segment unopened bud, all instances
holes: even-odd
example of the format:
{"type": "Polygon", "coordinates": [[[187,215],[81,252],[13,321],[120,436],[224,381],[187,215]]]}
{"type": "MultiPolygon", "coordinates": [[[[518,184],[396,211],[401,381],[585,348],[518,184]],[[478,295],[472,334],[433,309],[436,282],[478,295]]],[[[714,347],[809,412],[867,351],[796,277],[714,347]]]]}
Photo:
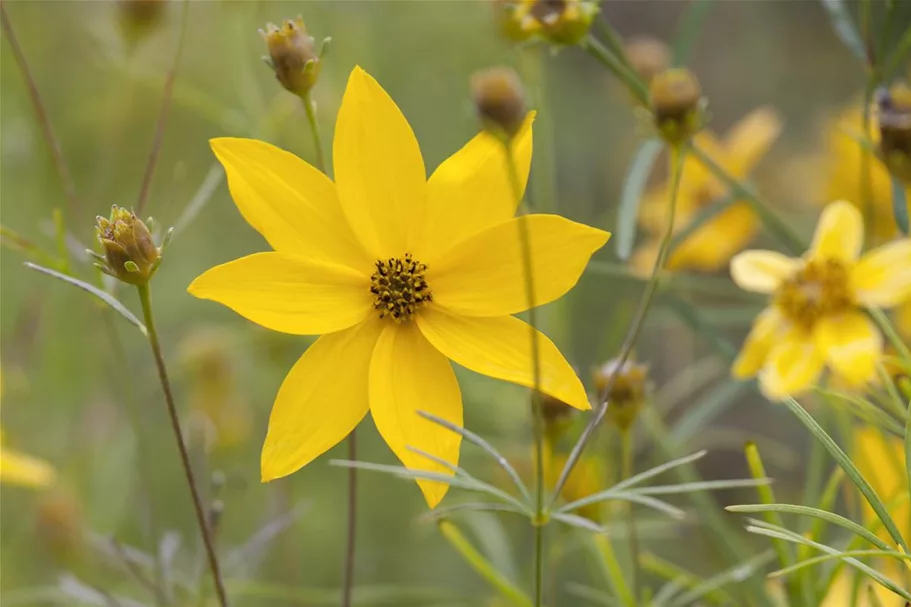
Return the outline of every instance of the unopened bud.
{"type": "Polygon", "coordinates": [[[893,176],[906,183],[911,183],[911,89],[903,84],[894,84],[888,90],[882,89],[878,95],[880,138],[880,155],[884,163],[893,176]]]}
{"type": "Polygon", "coordinates": [[[311,90],[318,80],[321,64],[322,51],[317,54],[313,37],[308,35],[302,17],[298,16],[294,19],[286,19],[280,27],[268,22],[265,30],[259,30],[267,45],[269,56],[263,58],[273,70],[277,79],[285,89],[299,96],[304,96],[311,90]]]}
{"type": "Polygon", "coordinates": [[[160,250],[155,245],[148,227],[132,211],[113,205],[109,220],[99,215],[96,219],[96,235],[104,251],[103,258],[99,256],[102,263],[97,266],[108,274],[126,283],[137,285],[147,284],[157,269],[161,258],[160,250]]]}
{"type": "Polygon", "coordinates": [[[587,35],[593,20],[599,9],[597,2],[586,0],[534,0],[528,14],[537,22],[537,29],[541,36],[548,41],[560,45],[574,45],[580,43],[587,35]]]}
{"type": "Polygon", "coordinates": [[[624,432],[630,428],[636,419],[647,398],[648,388],[648,366],[628,360],[621,365],[618,360],[612,359],[605,363],[594,372],[594,382],[600,396],[606,399],[608,404],[606,417],[608,421],[624,432]]]}
{"type": "Polygon", "coordinates": [[[536,22],[529,16],[527,3],[520,0],[492,0],[495,22],[502,36],[511,42],[523,42],[529,39],[534,33],[534,27],[528,27],[536,22]]]}
{"type": "Polygon", "coordinates": [[[471,76],[471,92],[476,109],[485,129],[504,139],[510,139],[518,133],[526,115],[526,107],[524,87],[515,71],[505,67],[497,67],[477,72],[471,76]]]}
{"type": "Polygon", "coordinates": [[[671,54],[667,44],[655,38],[644,36],[631,39],[627,44],[625,50],[631,66],[643,81],[647,84],[657,75],[668,70],[671,64],[671,54]]]}
{"type": "Polygon", "coordinates": [[[702,128],[704,103],[699,82],[690,71],[682,68],[668,69],[655,75],[649,85],[650,100],[655,117],[655,124],[662,137],[671,145],[678,145],[686,141],[702,128]]]}

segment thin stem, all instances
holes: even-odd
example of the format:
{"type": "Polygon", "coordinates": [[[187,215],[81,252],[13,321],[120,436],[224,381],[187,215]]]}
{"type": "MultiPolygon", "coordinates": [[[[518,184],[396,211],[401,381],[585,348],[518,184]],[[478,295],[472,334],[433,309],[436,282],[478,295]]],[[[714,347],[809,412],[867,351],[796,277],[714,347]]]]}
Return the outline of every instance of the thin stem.
{"type": "Polygon", "coordinates": [[[315,104],[312,99],[309,90],[301,99],[305,109],[312,136],[317,158],[317,167],[321,172],[326,173],[326,163],[322,145],[320,133],[316,116],[315,104]]]}
{"type": "MultiPolygon", "coordinates": [[[[342,607],[351,607],[354,576],[357,511],[357,481],[356,468],[350,467],[348,473],[347,535],[342,592],[342,607]]],[[[348,446],[348,460],[357,462],[357,452],[356,429],[350,433],[347,440],[348,446]]]]}
{"type": "Polygon", "coordinates": [[[622,60],[606,48],[596,39],[590,35],[585,38],[581,44],[586,51],[606,67],[619,79],[623,82],[638,101],[647,108],[650,104],[648,90],[636,73],[623,64],[622,60]]]}
{"type": "MultiPolygon", "coordinates": [[[[640,574],[639,553],[639,544],[638,535],[635,523],[634,507],[632,502],[627,502],[626,507],[626,517],[628,530],[631,559],[631,575],[630,586],[638,602],[640,596],[639,583],[640,574]]],[[[621,431],[621,461],[622,479],[626,480],[633,476],[634,443],[631,428],[627,428],[621,431]]]]}
{"type": "MultiPolygon", "coordinates": [[[[861,156],[859,168],[860,172],[861,194],[861,204],[865,230],[865,242],[871,247],[873,243],[875,212],[873,201],[872,168],[871,153],[867,146],[861,146],[861,156]]],[[[876,84],[875,70],[871,69],[864,92],[863,105],[862,125],[864,137],[869,137],[872,117],[871,112],[872,99],[876,84]]]]}
{"type": "Polygon", "coordinates": [[[79,203],[76,193],[74,182],[63,157],[61,145],[54,132],[41,96],[17,38],[15,34],[6,11],[5,3],[0,2],[0,22],[9,44],[15,61],[25,81],[31,103],[35,112],[46,143],[51,153],[54,165],[64,189],[70,212],[74,214],[78,211],[79,203]]]}
{"type": "Polygon", "coordinates": [[[665,230],[650,277],[641,297],[637,310],[618,355],[616,368],[609,378],[604,389],[599,396],[600,403],[596,412],[582,433],[569,456],[554,489],[551,500],[552,505],[564,486],[579,458],[606,414],[609,403],[608,397],[618,376],[618,371],[623,368],[633,349],[659,284],[673,235],[678,194],[683,161],[686,151],[683,147],[670,147],[670,172],[672,179],[669,196],[665,230]]]}
{"type": "Polygon", "coordinates": [[[179,36],[173,60],[166,77],[163,88],[161,102],[152,145],[140,189],[136,205],[136,213],[141,215],[148,199],[151,183],[160,153],[173,96],[173,90],[178,65],[183,50],[186,37],[189,11],[189,0],[183,0],[183,6],[179,36]]]}
{"type": "Polygon", "coordinates": [[[183,439],[183,435],[157,333],[152,310],[150,285],[146,284],[137,287],[142,308],[150,346],[153,352],[169,415],[186,479],[190,490],[197,522],[201,533],[219,602],[222,607],[227,607],[228,603],[206,516],[197,487],[188,452],[183,439]]]}
{"type": "MultiPolygon", "coordinates": [[[[544,511],[544,426],[542,406],[540,398],[541,375],[539,335],[537,329],[534,274],[531,253],[532,249],[527,222],[520,218],[517,223],[522,257],[530,338],[533,382],[531,397],[533,416],[533,433],[535,448],[535,517],[533,521],[534,535],[534,606],[539,607],[543,604],[544,561],[543,528],[546,523],[544,511]]],[[[522,191],[511,141],[504,141],[510,183],[515,198],[521,205],[522,191]]]]}

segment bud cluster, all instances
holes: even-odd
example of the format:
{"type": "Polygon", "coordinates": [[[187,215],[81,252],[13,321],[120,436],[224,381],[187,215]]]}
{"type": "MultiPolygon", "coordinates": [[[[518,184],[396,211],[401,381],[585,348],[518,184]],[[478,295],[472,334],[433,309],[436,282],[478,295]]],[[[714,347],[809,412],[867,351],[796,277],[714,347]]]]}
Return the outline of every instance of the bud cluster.
{"type": "Polygon", "coordinates": [[[172,234],[169,230],[161,249],[155,245],[150,230],[145,223],[129,210],[113,205],[109,219],[100,216],[96,217],[96,235],[105,254],[100,255],[91,250],[87,252],[97,260],[96,266],[107,274],[127,283],[135,285],[146,285],[160,266],[162,250],[172,234]]]}

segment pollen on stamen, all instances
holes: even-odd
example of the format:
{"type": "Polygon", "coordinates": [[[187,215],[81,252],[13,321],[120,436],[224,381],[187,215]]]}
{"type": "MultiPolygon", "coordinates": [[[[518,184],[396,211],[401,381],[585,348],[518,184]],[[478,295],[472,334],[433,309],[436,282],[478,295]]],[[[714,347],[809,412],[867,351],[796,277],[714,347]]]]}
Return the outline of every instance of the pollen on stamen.
{"type": "Polygon", "coordinates": [[[830,259],[807,262],[806,266],[782,284],[775,298],[776,303],[786,316],[795,322],[809,329],[822,317],[843,311],[854,304],[848,277],[848,269],[840,261],[830,259]]]}
{"type": "Polygon", "coordinates": [[[388,318],[398,323],[410,320],[417,310],[426,303],[432,301],[432,294],[425,279],[427,266],[414,260],[410,253],[401,258],[390,258],[386,260],[377,260],[375,264],[376,270],[371,277],[371,292],[374,296],[374,307],[379,313],[380,318],[388,318]]]}

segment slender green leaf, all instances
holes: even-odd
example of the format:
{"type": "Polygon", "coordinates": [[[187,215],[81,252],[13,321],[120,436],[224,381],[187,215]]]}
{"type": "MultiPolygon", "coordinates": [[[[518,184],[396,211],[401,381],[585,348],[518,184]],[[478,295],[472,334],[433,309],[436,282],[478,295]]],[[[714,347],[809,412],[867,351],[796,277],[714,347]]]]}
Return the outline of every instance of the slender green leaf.
{"type": "Polygon", "coordinates": [[[843,560],[849,557],[886,557],[900,560],[911,561],[911,555],[907,555],[893,550],[852,550],[836,553],[828,554],[807,559],[788,567],[773,571],[767,575],[771,578],[785,576],[797,571],[819,564],[828,562],[834,560],[843,560]]]}
{"type": "Polygon", "coordinates": [[[686,65],[692,53],[693,46],[712,7],[712,0],[691,0],[681,19],[675,35],[672,47],[673,55],[673,66],[681,67],[686,65]]]}
{"type": "Polygon", "coordinates": [[[525,513],[508,504],[489,502],[469,502],[446,507],[439,507],[429,511],[424,516],[429,519],[434,520],[444,518],[448,518],[453,515],[468,512],[510,512],[520,514],[524,517],[525,513]]]}
{"type": "Polygon", "coordinates": [[[663,147],[663,143],[658,139],[649,139],[642,142],[634,154],[623,184],[620,197],[617,221],[616,238],[616,250],[618,257],[622,260],[627,260],[632,252],[638,227],[638,212],[648,179],[659,154],[663,147]]]}
{"type": "MultiPolygon", "coordinates": [[[[755,478],[763,478],[767,476],[766,470],[757,446],[752,442],[748,442],[745,448],[745,454],[751,474],[755,478]]],[[[773,547],[782,566],[788,566],[794,562],[795,556],[793,548],[786,542],[774,542],[773,547]]],[[[767,505],[776,503],[774,492],[770,486],[761,486],[756,489],[759,498],[763,504],[767,505]]],[[[767,513],[766,521],[783,527],[784,523],[776,511],[762,511],[767,513]]]]}
{"type": "MultiPolygon", "coordinates": [[[[653,604],[663,606],[678,593],[687,590],[694,588],[701,584],[704,580],[690,571],[676,564],[650,553],[642,555],[641,561],[643,569],[668,582],[660,588],[653,598],[653,604]]],[[[717,588],[703,595],[704,599],[716,605],[732,605],[737,602],[726,589],[717,588]]]]}
{"type": "Polygon", "coordinates": [[[674,600],[667,603],[667,607],[684,607],[694,604],[711,593],[729,584],[739,583],[751,577],[768,563],[774,559],[774,554],[770,551],[766,551],[744,562],[727,569],[705,580],[688,591],[680,595],[674,600]]]}
{"type": "Polygon", "coordinates": [[[708,453],[704,449],[692,454],[674,459],[644,471],[628,478],[614,485],[610,490],[617,491],[635,486],[646,480],[652,478],[672,469],[694,462],[704,457],[708,453]]]}
{"type": "Polygon", "coordinates": [[[640,495],[668,495],[692,492],[695,491],[720,490],[738,488],[764,486],[769,484],[773,481],[768,478],[759,478],[755,479],[729,479],[691,482],[672,485],[656,486],[652,486],[634,489],[629,492],[640,495]]]}
{"type": "Polygon", "coordinates": [[[613,593],[624,607],[637,607],[638,603],[636,598],[619,563],[610,538],[604,535],[590,536],[586,545],[590,554],[598,565],[613,593]]]}
{"type": "Polygon", "coordinates": [[[472,443],[490,455],[496,462],[509,476],[527,503],[531,503],[531,497],[527,488],[520,478],[516,471],[505,457],[501,454],[488,442],[478,435],[462,427],[456,425],[444,419],[424,411],[417,411],[418,415],[446,428],[455,433],[460,435],[466,440],[472,443]]]}
{"type": "Polygon", "coordinates": [[[90,284],[75,278],[45,267],[29,262],[25,262],[25,266],[36,271],[43,273],[58,279],[88,292],[101,300],[135,326],[146,336],[148,335],[145,325],[120,302],[110,294],[90,284]]]}
{"type": "Polygon", "coordinates": [[[608,607],[615,607],[620,604],[610,594],[592,587],[574,582],[569,582],[566,587],[567,593],[576,597],[590,602],[608,607]]]}
{"type": "Polygon", "coordinates": [[[593,521],[584,517],[567,513],[555,512],[550,515],[550,518],[557,521],[573,527],[579,528],[593,533],[600,534],[606,533],[607,530],[593,521]]]}
{"type": "Polygon", "coordinates": [[[909,227],[908,204],[906,196],[906,190],[904,184],[894,177],[892,179],[892,192],[893,212],[896,223],[900,229],[906,236],[909,235],[909,227]]]}
{"type": "Polygon", "coordinates": [[[887,59],[884,63],[885,67],[882,73],[883,78],[888,81],[898,69],[911,48],[911,24],[905,30],[900,40],[887,59]]]}
{"type": "Polygon", "coordinates": [[[442,535],[466,562],[470,566],[496,590],[512,604],[521,607],[532,607],[532,602],[525,594],[491,565],[471,544],[455,525],[448,521],[439,521],[438,526],[442,535]]]}
{"type": "MultiPolygon", "coordinates": [[[[806,516],[825,521],[843,528],[868,541],[881,550],[891,550],[890,546],[864,527],[840,515],[815,508],[799,505],[771,503],[767,504],[735,505],[725,507],[728,511],[738,513],[782,513],[806,516]]],[[[776,521],[770,522],[780,527],[784,527],[779,516],[776,521]]]]}
{"type": "Polygon", "coordinates": [[[608,490],[588,496],[565,505],[558,509],[557,513],[564,514],[588,505],[609,501],[625,501],[642,505],[656,510],[676,519],[682,519],[686,517],[684,511],[661,500],[629,491],[618,491],[608,490]]]}
{"type": "Polygon", "coordinates": [[[828,14],[835,33],[841,41],[855,56],[860,61],[866,63],[867,59],[867,55],[864,43],[857,30],[845,0],[820,0],[823,7],[828,14]]]}
{"type": "Polygon", "coordinates": [[[816,439],[822,442],[826,449],[848,476],[852,482],[864,496],[886,529],[898,545],[908,551],[908,546],[898,529],[886,506],[876,492],[847,455],[804,408],[792,397],[787,397],[783,402],[810,431],[816,439]]]}

